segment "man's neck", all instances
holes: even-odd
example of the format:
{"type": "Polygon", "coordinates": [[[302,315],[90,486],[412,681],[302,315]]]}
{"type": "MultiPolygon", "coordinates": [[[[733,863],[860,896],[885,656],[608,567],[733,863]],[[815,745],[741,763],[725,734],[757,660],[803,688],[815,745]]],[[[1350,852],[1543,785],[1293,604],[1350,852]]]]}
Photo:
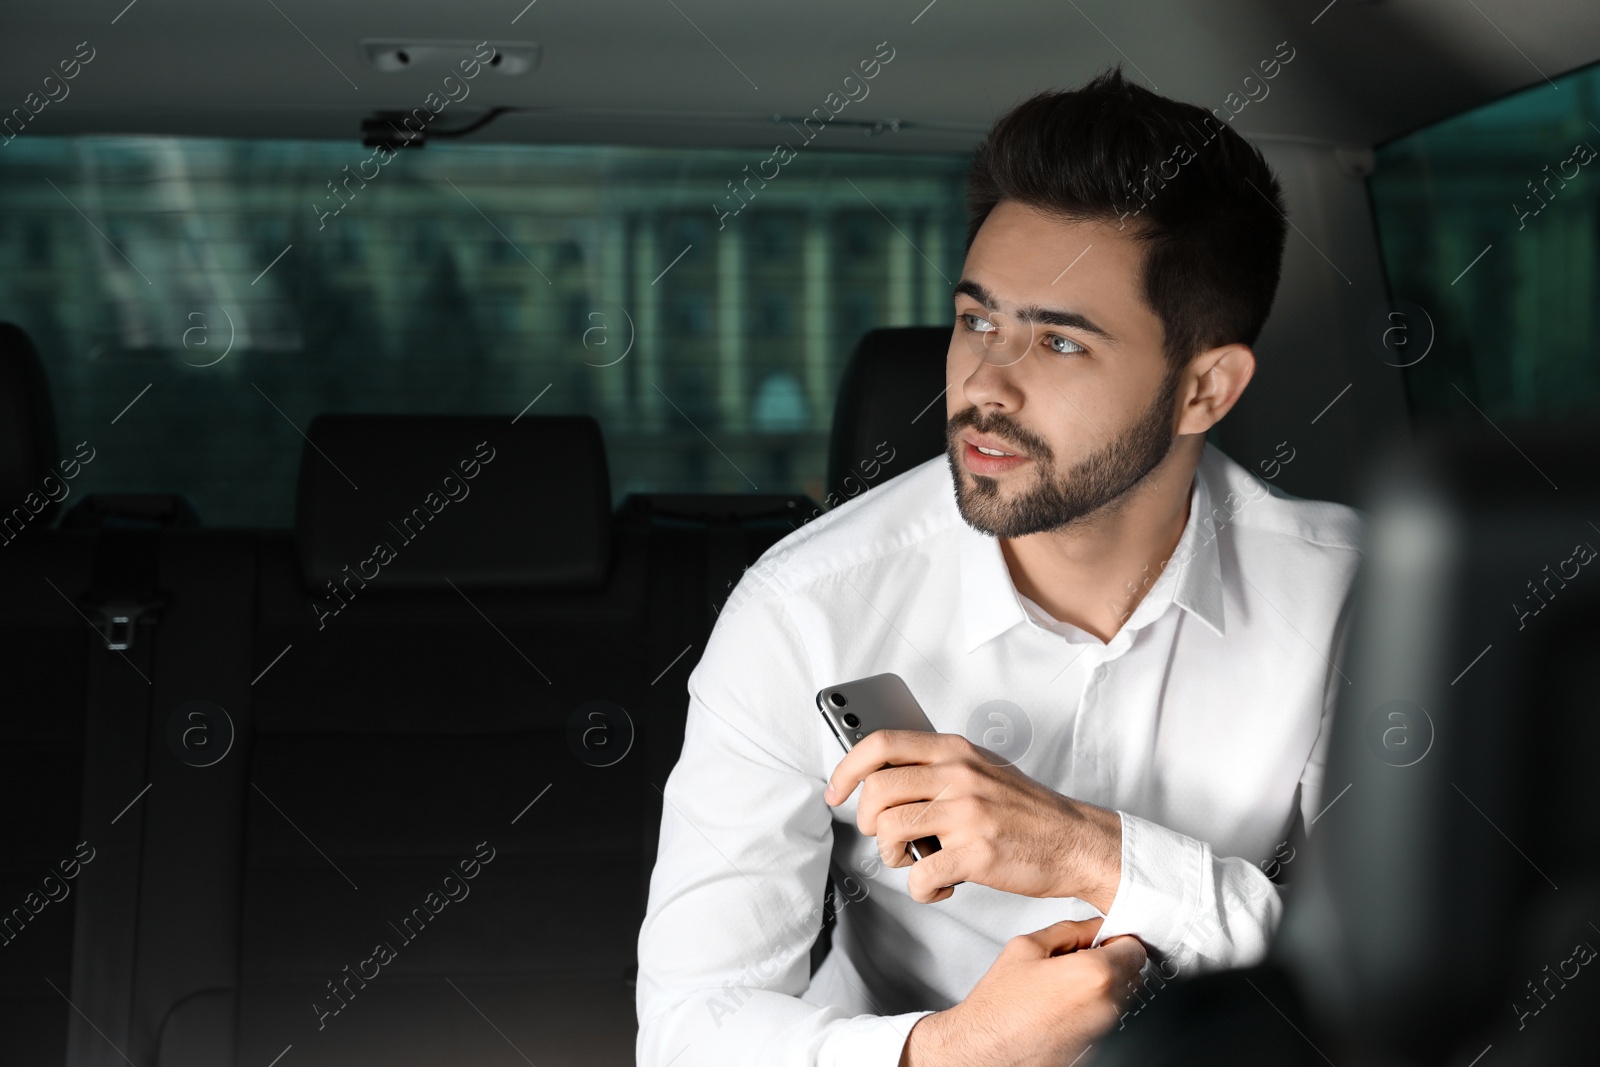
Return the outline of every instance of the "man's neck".
{"type": "Polygon", "coordinates": [[[1128,620],[1173,555],[1187,522],[1194,475],[1204,444],[1203,436],[1179,439],[1162,463],[1114,505],[1103,509],[1087,521],[1044,533],[999,541],[1014,587],[1054,618],[1079,628],[1108,643],[1128,620]]]}

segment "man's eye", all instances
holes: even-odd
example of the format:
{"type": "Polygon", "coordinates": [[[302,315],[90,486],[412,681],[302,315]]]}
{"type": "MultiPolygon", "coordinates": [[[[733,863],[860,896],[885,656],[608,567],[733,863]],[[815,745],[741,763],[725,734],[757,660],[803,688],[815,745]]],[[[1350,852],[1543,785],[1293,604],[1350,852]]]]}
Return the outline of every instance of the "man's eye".
{"type": "Polygon", "coordinates": [[[1061,354],[1073,354],[1086,351],[1082,346],[1061,335],[1052,333],[1045,336],[1045,344],[1054,352],[1061,354]]]}
{"type": "Polygon", "coordinates": [[[963,313],[960,317],[967,329],[974,332],[994,332],[997,328],[991,323],[976,314],[968,313],[963,313]]]}

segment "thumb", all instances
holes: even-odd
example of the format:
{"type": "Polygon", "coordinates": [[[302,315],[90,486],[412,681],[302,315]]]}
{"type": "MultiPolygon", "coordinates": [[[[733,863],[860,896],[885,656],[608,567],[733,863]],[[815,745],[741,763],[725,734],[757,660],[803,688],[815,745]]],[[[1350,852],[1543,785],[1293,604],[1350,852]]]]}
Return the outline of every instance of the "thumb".
{"type": "Polygon", "coordinates": [[[1137,973],[1144,965],[1147,959],[1147,952],[1144,945],[1135,935],[1117,935],[1101,943],[1097,950],[1106,953],[1112,965],[1130,976],[1137,973]]]}

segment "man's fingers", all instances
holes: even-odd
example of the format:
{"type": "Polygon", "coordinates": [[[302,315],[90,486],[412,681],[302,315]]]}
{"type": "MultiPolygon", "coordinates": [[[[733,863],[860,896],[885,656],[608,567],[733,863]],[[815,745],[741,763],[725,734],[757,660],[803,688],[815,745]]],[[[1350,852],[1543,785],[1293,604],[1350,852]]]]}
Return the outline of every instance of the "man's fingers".
{"type": "Polygon", "coordinates": [[[830,776],[825,792],[825,798],[829,804],[836,804],[849,797],[864,778],[885,765],[902,765],[932,762],[941,744],[947,744],[952,736],[918,731],[885,729],[871,732],[848,751],[830,776]]]}
{"type": "Polygon", "coordinates": [[[1026,941],[1036,948],[1040,957],[1047,957],[1090,947],[1103,922],[1102,917],[1086,920],[1064,920],[1043,929],[1022,935],[1013,941],[1026,941]]]}
{"type": "Polygon", "coordinates": [[[922,860],[912,862],[910,872],[907,877],[907,888],[914,899],[924,903],[934,903],[953,894],[953,886],[967,880],[966,868],[970,866],[962,849],[954,847],[942,847],[939,851],[924,855],[922,860]]]}
{"type": "MultiPolygon", "coordinates": [[[[890,794],[899,786],[890,786],[882,791],[874,789],[878,776],[870,776],[864,787],[857,818],[858,827],[864,835],[876,836],[881,853],[904,853],[904,844],[926,837],[943,835],[955,829],[956,823],[945,801],[948,787],[938,789],[936,797],[914,800],[906,798],[913,794],[902,791],[898,797],[890,794]]],[[[938,779],[930,774],[921,792],[925,794],[936,787],[938,779]]],[[[886,774],[913,769],[909,768],[891,768],[886,774]]]]}
{"type": "Polygon", "coordinates": [[[1143,944],[1137,937],[1130,935],[1118,935],[1103,942],[1096,951],[1104,952],[1121,977],[1129,982],[1135,977],[1146,962],[1147,952],[1143,944]]]}

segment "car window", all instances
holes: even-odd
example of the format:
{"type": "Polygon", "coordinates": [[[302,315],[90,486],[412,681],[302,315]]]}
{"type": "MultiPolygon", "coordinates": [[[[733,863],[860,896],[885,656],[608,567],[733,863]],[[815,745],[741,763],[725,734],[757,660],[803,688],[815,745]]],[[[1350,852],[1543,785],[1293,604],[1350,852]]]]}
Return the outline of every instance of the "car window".
{"type": "Polygon", "coordinates": [[[847,153],[444,144],[392,154],[350,142],[90,136],[14,139],[0,157],[0,319],[18,323],[36,340],[50,372],[63,442],[107,442],[82,490],[186,491],[208,525],[288,526],[303,432],[318,412],[593,414],[603,425],[616,498],[633,491],[804,492],[822,500],[827,435],[839,373],[855,340],[870,327],[950,322],[950,292],[961,263],[966,156],[847,153]]]}
{"type": "Polygon", "coordinates": [[[1386,349],[1386,358],[1404,370],[1415,414],[1420,424],[1455,415],[1477,418],[1469,403],[1494,420],[1559,418],[1587,414],[1600,398],[1600,363],[1593,355],[1600,340],[1600,321],[1594,313],[1600,290],[1600,66],[1559,77],[1380,146],[1369,187],[1393,304],[1368,324],[1370,342],[1386,349]]]}

